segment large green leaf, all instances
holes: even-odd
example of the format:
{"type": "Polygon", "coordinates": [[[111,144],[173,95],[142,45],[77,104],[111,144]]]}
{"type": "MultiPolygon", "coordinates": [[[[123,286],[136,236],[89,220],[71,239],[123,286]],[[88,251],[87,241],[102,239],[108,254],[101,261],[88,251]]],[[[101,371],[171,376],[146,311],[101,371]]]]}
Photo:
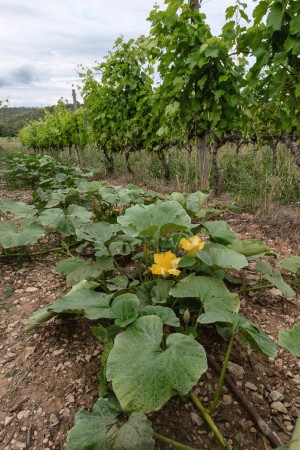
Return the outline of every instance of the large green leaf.
{"type": "Polygon", "coordinates": [[[281,2],[275,2],[271,5],[267,19],[267,26],[268,26],[272,27],[274,31],[280,30],[283,16],[284,12],[283,6],[281,2]]]}
{"type": "Polygon", "coordinates": [[[228,245],[228,248],[249,258],[252,257],[260,257],[266,255],[274,255],[274,252],[267,247],[262,241],[254,239],[251,239],[247,240],[240,240],[232,244],[228,245]]]}
{"type": "Polygon", "coordinates": [[[256,264],[255,268],[256,272],[264,274],[267,274],[272,275],[273,271],[270,265],[263,260],[261,259],[259,259],[256,264]]]}
{"type": "Polygon", "coordinates": [[[296,323],[293,327],[291,331],[285,331],[283,330],[279,332],[279,336],[278,341],[281,346],[287,349],[292,353],[297,356],[300,357],[300,323],[296,323]]]}
{"type": "Polygon", "coordinates": [[[273,274],[274,275],[265,274],[264,273],[263,278],[271,283],[275,286],[281,291],[283,296],[287,298],[291,298],[295,296],[296,294],[294,290],[284,281],[279,270],[275,270],[273,274]]]}
{"type": "Polygon", "coordinates": [[[261,331],[261,330],[246,319],[233,312],[228,311],[216,310],[212,310],[203,314],[198,318],[198,322],[202,324],[221,323],[226,323],[231,329],[233,333],[240,333],[249,344],[256,350],[268,356],[273,357],[277,356],[277,348],[275,344],[270,340],[266,334],[261,331]]]}
{"type": "Polygon", "coordinates": [[[0,223],[0,244],[5,248],[11,248],[18,247],[30,244],[34,244],[45,234],[45,230],[39,225],[31,224],[27,224],[24,222],[18,229],[16,223],[9,221],[5,221],[7,222],[0,223]]]}
{"type": "Polygon", "coordinates": [[[195,214],[199,212],[204,205],[209,195],[209,194],[205,193],[201,191],[197,191],[189,194],[184,194],[185,204],[186,205],[183,205],[187,211],[191,214],[191,213],[195,214]]]}
{"type": "Polygon", "coordinates": [[[138,316],[138,311],[139,299],[135,294],[127,293],[126,294],[120,295],[115,298],[112,303],[110,312],[109,317],[115,319],[115,325],[118,325],[122,327],[125,327],[134,321],[138,316]]]}
{"type": "Polygon", "coordinates": [[[154,447],[153,432],[151,422],[142,414],[134,412],[127,420],[122,414],[122,410],[119,405],[114,399],[108,398],[100,398],[95,404],[91,413],[82,410],[77,413],[75,419],[75,425],[68,434],[67,443],[67,450],[152,450],[154,447]]]}
{"type": "Polygon", "coordinates": [[[183,230],[188,228],[191,224],[191,220],[190,218],[182,206],[177,201],[169,201],[165,202],[159,201],[155,204],[147,205],[136,205],[126,210],[125,214],[117,219],[121,226],[123,231],[133,237],[141,236],[153,238],[153,237],[157,238],[167,233],[183,230]]]}
{"type": "Polygon", "coordinates": [[[179,327],[180,325],[180,321],[173,310],[171,308],[163,306],[155,305],[156,306],[149,305],[151,306],[147,306],[140,311],[139,312],[139,316],[144,316],[155,315],[159,317],[161,317],[160,318],[164,324],[174,327],[179,327]]]}
{"type": "Polygon", "coordinates": [[[127,411],[151,412],[159,409],[174,395],[178,393],[184,395],[188,393],[207,369],[207,364],[205,352],[201,345],[189,337],[178,333],[170,334],[166,341],[166,349],[162,351],[161,344],[163,337],[163,324],[160,318],[156,316],[146,316],[138,318],[126,331],[116,336],[114,346],[110,353],[107,363],[107,381],[112,381],[113,389],[123,409],[127,411]]]}
{"type": "Polygon", "coordinates": [[[300,274],[300,256],[293,256],[293,257],[280,260],[280,263],[281,267],[287,270],[297,274],[300,274]]]}
{"type": "Polygon", "coordinates": [[[53,192],[50,196],[45,208],[52,208],[59,205],[59,204],[64,202],[68,195],[68,193],[63,193],[62,189],[57,191],[53,192]]]}
{"type": "Polygon", "coordinates": [[[70,235],[75,234],[75,230],[80,227],[81,224],[89,222],[92,216],[92,212],[88,211],[83,207],[74,204],[69,206],[66,214],[62,209],[58,208],[54,208],[43,211],[40,216],[39,221],[42,225],[51,225],[57,228],[58,231],[63,235],[70,235]]]}
{"type": "Polygon", "coordinates": [[[290,23],[290,32],[291,34],[295,34],[299,33],[300,27],[300,18],[299,13],[293,17],[290,23]]]}
{"type": "Polygon", "coordinates": [[[151,299],[153,304],[162,303],[166,303],[167,299],[168,299],[170,290],[172,286],[176,283],[172,280],[157,279],[159,280],[156,280],[156,284],[151,290],[151,299]]]}
{"type": "Polygon", "coordinates": [[[231,295],[223,281],[217,279],[212,277],[198,276],[191,274],[178,282],[170,291],[171,296],[179,298],[199,298],[204,305],[204,308],[213,306],[218,309],[231,311],[237,307],[233,305],[233,300],[231,295]]]}
{"type": "Polygon", "coordinates": [[[56,269],[57,272],[63,274],[61,275],[67,276],[74,271],[85,264],[85,260],[80,258],[73,257],[69,257],[61,261],[57,264],[56,269]]]}
{"type": "Polygon", "coordinates": [[[45,307],[39,309],[33,313],[33,314],[26,323],[25,326],[25,332],[29,332],[31,331],[41,324],[46,322],[57,315],[57,314],[51,311],[49,311],[49,306],[45,306],[45,307]]]}
{"type": "Polygon", "coordinates": [[[216,242],[221,244],[228,245],[232,244],[237,241],[237,236],[225,221],[210,221],[206,222],[201,222],[201,226],[205,228],[206,231],[210,237],[212,241],[216,242]]]}
{"type": "Polygon", "coordinates": [[[197,257],[206,264],[211,267],[216,269],[220,268],[227,269],[231,268],[240,269],[247,266],[248,262],[245,256],[230,249],[220,244],[207,244],[204,248],[204,250],[197,252],[197,257]]]}
{"type": "Polygon", "coordinates": [[[77,240],[85,240],[93,242],[103,243],[107,242],[120,230],[120,226],[116,224],[111,224],[107,222],[97,222],[99,223],[87,224],[83,224],[80,228],[76,230],[77,240]]]}
{"type": "Polygon", "coordinates": [[[37,209],[33,206],[27,204],[23,202],[19,202],[11,199],[5,199],[0,202],[0,210],[4,211],[5,212],[9,212],[15,216],[17,218],[21,218],[35,215],[37,213],[37,209]]]}
{"type": "Polygon", "coordinates": [[[66,283],[70,286],[80,282],[81,280],[90,279],[94,279],[99,277],[103,270],[102,268],[102,264],[97,261],[97,259],[95,263],[90,259],[85,261],[84,262],[84,263],[79,265],[71,272],[67,274],[66,283]]]}
{"type": "Polygon", "coordinates": [[[58,314],[65,313],[70,313],[74,314],[83,315],[87,318],[91,320],[96,320],[102,318],[110,318],[110,311],[109,304],[111,299],[111,295],[103,293],[96,292],[92,290],[84,290],[82,291],[69,293],[48,307],[48,310],[54,312],[58,314]]]}

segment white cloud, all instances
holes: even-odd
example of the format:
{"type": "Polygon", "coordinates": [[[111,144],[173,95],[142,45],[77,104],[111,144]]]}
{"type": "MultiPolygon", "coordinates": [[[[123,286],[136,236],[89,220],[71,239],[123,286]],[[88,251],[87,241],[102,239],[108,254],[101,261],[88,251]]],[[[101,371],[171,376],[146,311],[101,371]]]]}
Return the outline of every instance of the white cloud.
{"type": "MultiPolygon", "coordinates": [[[[9,98],[11,106],[35,105],[37,106],[55,104],[60,97],[71,98],[71,88],[78,83],[77,68],[79,64],[92,67],[95,61],[99,61],[111,48],[116,38],[122,34],[126,39],[148,33],[150,25],[146,20],[154,4],[154,0],[42,0],[38,2],[34,0],[12,0],[4,5],[0,2],[1,7],[0,24],[0,58],[1,62],[0,75],[0,99],[9,98]]],[[[234,4],[234,0],[203,0],[203,8],[214,33],[218,33],[224,21],[224,12],[227,6],[234,4]]],[[[160,6],[164,5],[164,0],[157,0],[160,6]]]]}

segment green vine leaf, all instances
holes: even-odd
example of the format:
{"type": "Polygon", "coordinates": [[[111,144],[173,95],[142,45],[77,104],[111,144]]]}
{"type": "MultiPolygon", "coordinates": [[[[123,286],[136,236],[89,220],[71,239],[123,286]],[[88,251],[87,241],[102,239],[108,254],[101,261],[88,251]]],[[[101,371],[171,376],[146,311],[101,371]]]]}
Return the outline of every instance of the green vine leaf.
{"type": "Polygon", "coordinates": [[[26,323],[24,328],[25,332],[29,332],[31,331],[43,323],[47,322],[48,321],[57,315],[57,314],[51,311],[49,311],[49,306],[45,306],[45,307],[39,309],[33,313],[33,314],[26,323]]]}
{"type": "Polygon", "coordinates": [[[139,316],[145,316],[154,315],[158,316],[162,320],[163,324],[168,325],[174,327],[179,327],[180,325],[180,321],[173,310],[170,308],[162,306],[157,305],[155,306],[149,305],[151,306],[146,306],[146,307],[139,311],[139,316]]]}
{"type": "Polygon", "coordinates": [[[115,319],[115,325],[122,326],[120,327],[125,327],[134,321],[138,316],[138,311],[139,301],[138,297],[134,294],[127,293],[122,295],[117,296],[113,301],[111,306],[110,315],[111,318],[115,319]]]}
{"type": "Polygon", "coordinates": [[[30,217],[34,216],[37,212],[37,210],[34,206],[30,205],[27,204],[23,202],[19,202],[11,199],[5,199],[0,202],[0,210],[4,211],[5,212],[9,212],[15,216],[17,218],[21,218],[30,217]]]}
{"type": "Polygon", "coordinates": [[[281,267],[287,270],[297,274],[300,274],[300,256],[293,256],[293,257],[280,260],[280,263],[281,267]]]}
{"type": "Polygon", "coordinates": [[[0,245],[5,248],[11,248],[23,246],[37,243],[40,238],[46,234],[44,228],[39,225],[34,224],[30,224],[23,222],[19,228],[17,226],[14,222],[8,221],[0,223],[0,245]]]}
{"type": "Polygon", "coordinates": [[[110,311],[109,304],[111,299],[111,295],[103,293],[96,292],[92,290],[85,290],[81,291],[77,291],[67,294],[60,299],[56,302],[49,306],[48,305],[48,310],[57,314],[68,313],[82,315],[91,320],[96,320],[102,318],[110,318],[110,311]]]}
{"type": "Polygon", "coordinates": [[[107,222],[98,222],[91,224],[81,224],[80,228],[76,229],[76,235],[78,240],[84,240],[92,242],[103,243],[107,242],[120,230],[120,226],[116,224],[111,224],[107,222]]]}
{"type": "Polygon", "coordinates": [[[195,298],[200,299],[203,304],[205,309],[214,307],[218,310],[234,311],[239,308],[235,297],[233,298],[223,281],[217,279],[212,277],[198,276],[191,274],[178,282],[170,291],[170,295],[177,298],[195,298]]]}
{"type": "Polygon", "coordinates": [[[173,395],[178,394],[184,395],[188,393],[207,369],[207,364],[205,352],[201,345],[190,337],[177,333],[170,334],[166,340],[166,349],[162,351],[161,344],[163,337],[163,324],[160,318],[156,316],[145,316],[139,318],[125,331],[116,337],[114,346],[110,353],[107,363],[107,381],[112,381],[113,389],[122,407],[126,411],[150,412],[160,409],[173,395]]]}
{"type": "Polygon", "coordinates": [[[202,324],[221,323],[226,323],[231,329],[232,333],[240,333],[247,342],[256,350],[268,356],[272,357],[276,357],[277,353],[277,347],[269,337],[259,329],[259,328],[243,317],[233,312],[228,311],[216,310],[206,312],[198,318],[198,322],[202,324]]]}
{"type": "Polygon", "coordinates": [[[245,256],[230,249],[220,244],[206,244],[203,250],[197,252],[197,257],[211,268],[216,269],[220,268],[227,269],[231,268],[240,269],[245,267],[249,264],[245,256]]]}
{"type": "Polygon", "coordinates": [[[237,235],[229,226],[225,221],[215,221],[213,222],[202,222],[201,225],[205,229],[207,233],[210,237],[212,241],[216,242],[221,244],[228,245],[232,244],[237,241],[237,235]]]}
{"type": "Polygon", "coordinates": [[[157,238],[167,233],[189,229],[188,228],[191,224],[191,219],[181,205],[175,201],[170,201],[164,202],[158,201],[157,203],[149,205],[136,205],[126,210],[125,214],[117,219],[121,226],[124,232],[133,237],[144,237],[157,238]]]}
{"type": "Polygon", "coordinates": [[[293,354],[296,356],[300,357],[300,323],[296,323],[293,327],[291,331],[280,331],[278,341],[281,346],[287,349],[293,354]]]}
{"type": "Polygon", "coordinates": [[[92,212],[86,210],[86,208],[74,204],[69,206],[66,214],[62,209],[58,208],[54,208],[43,211],[40,216],[39,221],[43,226],[50,225],[55,226],[61,234],[66,236],[75,234],[76,229],[80,227],[81,224],[86,223],[90,220],[92,216],[92,212]]]}
{"type": "Polygon", "coordinates": [[[251,258],[255,258],[267,255],[274,255],[274,252],[265,245],[262,241],[254,239],[249,239],[251,240],[239,240],[232,244],[228,245],[228,248],[235,251],[236,252],[242,254],[248,258],[251,259],[251,258]]]}
{"type": "Polygon", "coordinates": [[[113,398],[100,398],[94,405],[91,413],[84,410],[79,411],[76,415],[75,420],[75,425],[68,434],[67,443],[67,450],[148,450],[154,450],[153,432],[151,422],[142,414],[134,412],[128,418],[121,415],[122,411],[117,401],[113,398]]]}
{"type": "Polygon", "coordinates": [[[264,274],[262,278],[268,281],[275,286],[281,291],[283,296],[287,298],[291,298],[295,296],[296,294],[294,290],[284,281],[279,270],[275,270],[273,274],[274,275],[264,274]]]}

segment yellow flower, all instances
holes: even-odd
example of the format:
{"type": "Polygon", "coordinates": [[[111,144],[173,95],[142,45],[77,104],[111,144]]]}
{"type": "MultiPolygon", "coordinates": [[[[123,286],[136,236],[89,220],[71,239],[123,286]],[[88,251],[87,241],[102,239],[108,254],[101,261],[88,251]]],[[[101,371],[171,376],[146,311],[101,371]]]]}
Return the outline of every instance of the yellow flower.
{"type": "Polygon", "coordinates": [[[199,236],[195,235],[187,239],[183,238],[180,240],[180,244],[183,249],[186,250],[187,255],[191,256],[195,256],[196,252],[203,249],[205,244],[206,243],[202,242],[199,236]]]}
{"type": "Polygon", "coordinates": [[[168,277],[170,275],[178,276],[180,274],[180,270],[177,269],[180,258],[177,258],[175,254],[174,254],[170,251],[169,251],[165,253],[160,253],[154,254],[154,258],[155,264],[152,265],[150,269],[152,274],[161,275],[164,277],[168,277]]]}

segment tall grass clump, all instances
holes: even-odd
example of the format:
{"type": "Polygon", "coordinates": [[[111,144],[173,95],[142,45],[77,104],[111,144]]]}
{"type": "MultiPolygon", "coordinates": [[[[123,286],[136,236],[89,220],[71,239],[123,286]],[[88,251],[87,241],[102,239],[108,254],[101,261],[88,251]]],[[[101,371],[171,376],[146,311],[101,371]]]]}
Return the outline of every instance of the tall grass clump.
{"type": "Polygon", "coordinates": [[[223,181],[223,191],[230,193],[233,200],[243,209],[253,211],[259,209],[268,210],[273,203],[278,203],[282,205],[300,203],[300,170],[295,164],[293,157],[288,149],[282,145],[278,145],[276,152],[274,154],[269,147],[265,146],[259,149],[253,146],[244,146],[237,155],[229,146],[223,148],[219,154],[219,165],[221,170],[223,181]]]}

